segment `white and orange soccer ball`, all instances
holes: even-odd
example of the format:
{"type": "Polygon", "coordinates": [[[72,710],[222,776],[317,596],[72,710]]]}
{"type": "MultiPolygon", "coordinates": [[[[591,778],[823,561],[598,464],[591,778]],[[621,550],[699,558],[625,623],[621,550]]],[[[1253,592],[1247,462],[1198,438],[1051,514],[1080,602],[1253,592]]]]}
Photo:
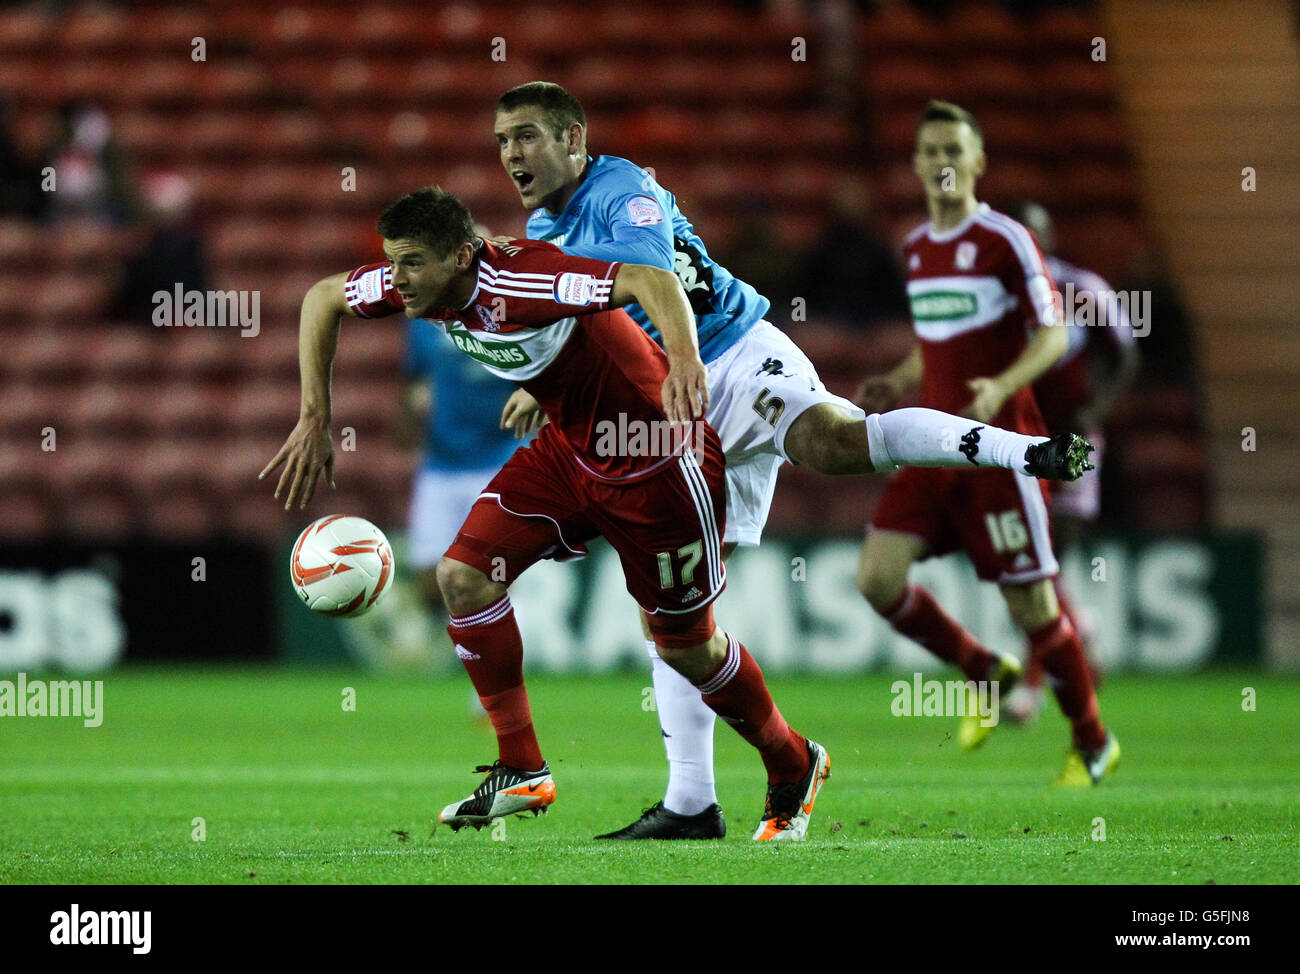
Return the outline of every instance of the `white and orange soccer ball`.
{"type": "Polygon", "coordinates": [[[365,518],[343,515],[332,515],[317,519],[301,533],[292,550],[290,576],[296,591],[305,604],[314,611],[330,616],[354,618],[369,612],[391,586],[395,574],[391,547],[381,530],[365,518]]]}

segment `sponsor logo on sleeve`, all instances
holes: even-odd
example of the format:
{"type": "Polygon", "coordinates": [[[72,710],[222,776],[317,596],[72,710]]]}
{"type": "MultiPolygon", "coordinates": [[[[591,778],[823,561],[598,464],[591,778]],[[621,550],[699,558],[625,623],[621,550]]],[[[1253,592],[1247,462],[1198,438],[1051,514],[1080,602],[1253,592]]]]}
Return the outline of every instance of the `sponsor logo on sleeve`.
{"type": "Polygon", "coordinates": [[[360,277],[357,282],[358,286],[357,291],[360,303],[368,304],[382,301],[385,291],[385,268],[378,268],[367,272],[360,277]]]}
{"type": "Polygon", "coordinates": [[[635,196],[628,200],[627,205],[630,219],[633,225],[638,226],[652,225],[663,222],[663,213],[658,203],[650,197],[642,196],[635,196]]]}
{"type": "Polygon", "coordinates": [[[593,299],[597,280],[591,275],[568,272],[558,275],[555,280],[554,295],[556,301],[561,304],[576,306],[585,306],[591,304],[593,299]]]}

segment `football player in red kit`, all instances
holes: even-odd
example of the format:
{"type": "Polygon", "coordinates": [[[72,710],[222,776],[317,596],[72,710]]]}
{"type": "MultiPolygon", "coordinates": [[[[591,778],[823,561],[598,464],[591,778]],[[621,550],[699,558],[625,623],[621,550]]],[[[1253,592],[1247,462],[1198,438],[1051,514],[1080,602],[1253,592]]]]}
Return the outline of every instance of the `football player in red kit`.
{"type": "MultiPolygon", "coordinates": [[[[1066,352],[1034,385],[1034,394],[1048,431],[1082,430],[1097,451],[1090,457],[1096,469],[1078,480],[1052,484],[1050,504],[1056,545],[1063,548],[1077,541],[1085,528],[1099,517],[1101,500],[1100,469],[1105,443],[1102,427],[1118,398],[1132,384],[1141,364],[1136,338],[1145,331],[1136,330],[1129,314],[1127,297],[1121,298],[1098,274],[1071,264],[1055,254],[1055,231],[1049,212],[1036,202],[1023,202],[1011,214],[1034,234],[1053,282],[1061,295],[1068,342],[1066,352]],[[1076,314],[1075,305],[1080,295],[1092,298],[1092,316],[1076,314]]],[[[1040,664],[1031,660],[1019,684],[1002,704],[1004,713],[1019,723],[1033,719],[1040,709],[1047,676],[1040,664]]],[[[1075,607],[1057,576],[1057,599],[1079,632],[1095,680],[1100,671],[1091,650],[1093,628],[1086,614],[1075,607]]]]}
{"type": "MultiPolygon", "coordinates": [[[[922,405],[1029,434],[1046,432],[1030,386],[1063,354],[1067,340],[1052,297],[1053,287],[1039,251],[1024,226],[978,202],[974,188],[985,167],[982,134],[974,117],[954,104],[931,101],[919,125],[914,165],[925,191],[930,220],[911,234],[905,245],[909,296],[918,345],[892,372],[865,381],[858,400],[867,411],[885,410],[918,385],[922,405]]],[[[863,596],[895,629],[961,669],[969,681],[998,681],[1007,692],[1020,673],[1015,656],[994,654],[946,614],[928,591],[907,581],[911,564],[923,558],[964,549],[980,578],[999,585],[1014,623],[1028,636],[1031,658],[1041,662],[1072,728],[1072,747],[1058,784],[1089,787],[1117,766],[1119,743],[1103,726],[1078,634],[1060,609],[1052,581],[1059,570],[1052,548],[1044,484],[1006,470],[973,469],[907,469],[893,476],[875,513],[861,557],[858,584],[863,596]]],[[[993,722],[965,719],[959,740],[966,749],[979,745],[992,729],[993,722]]],[[[979,438],[978,428],[963,436],[974,453],[979,438]]]]}
{"type": "Polygon", "coordinates": [[[585,543],[603,534],[620,556],[629,591],[645,612],[660,655],[698,688],[709,706],[759,751],[769,777],[766,803],[755,840],[803,840],[816,796],[831,767],[826,749],[790,728],[769,694],[759,667],[737,638],[714,625],[712,604],[725,585],[720,543],[725,524],[724,463],[716,432],[702,419],[708,404],[707,372],[700,359],[691,308],[675,274],[649,266],[567,256],[551,244],[522,240],[493,244],[475,236],[469,212],[454,196],[432,187],[407,195],[383,214],[378,225],[388,260],[324,279],[308,292],[301,315],[302,412],[295,430],[262,475],[285,463],[275,496],[305,506],[320,474],[332,478],[329,375],[342,313],[365,318],[398,312],[434,321],[458,348],[495,374],[519,384],[540,403],[549,420],[530,447],[516,452],[484,490],[436,571],[450,618],[448,631],[497,734],[499,755],[471,796],[444,807],[438,819],[454,828],[484,825],[505,815],[543,811],[555,798],[555,784],[537,741],[522,673],[522,643],[507,590],[516,577],[541,558],[569,559],[585,554],[585,543]],[[663,337],[663,350],[618,307],[635,302],[649,315],[663,337]]]}

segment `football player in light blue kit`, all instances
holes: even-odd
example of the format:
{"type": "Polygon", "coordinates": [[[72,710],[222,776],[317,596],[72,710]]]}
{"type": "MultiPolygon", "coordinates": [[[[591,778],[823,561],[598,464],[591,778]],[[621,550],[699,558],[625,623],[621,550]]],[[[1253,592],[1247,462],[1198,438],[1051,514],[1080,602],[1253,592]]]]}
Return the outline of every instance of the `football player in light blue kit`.
{"type": "Polygon", "coordinates": [[[451,544],[480,492],[519,445],[499,428],[498,417],[515,386],[493,376],[455,347],[438,328],[424,319],[412,319],[408,324],[402,372],[407,383],[402,404],[403,425],[410,441],[419,424],[423,423],[423,449],[421,466],[416,475],[409,515],[409,562],[417,571],[421,598],[430,611],[441,611],[442,601],[433,568],[451,544]]]}
{"type": "MultiPolygon", "coordinates": [[[[1069,442],[1025,436],[932,410],[906,409],[869,416],[853,403],[826,390],[811,362],[784,333],[764,319],[770,302],[713,260],[670,194],[647,172],[624,158],[587,155],[585,114],[576,98],[557,84],[534,82],[509,90],[497,101],[494,128],[502,163],[530,215],[526,236],[553,243],[578,256],[653,265],[675,271],[696,315],[701,357],[708,367],[710,403],[706,418],[719,435],[726,457],[727,518],[723,559],[738,545],[757,545],[770,508],[780,466],[787,460],[830,475],[894,471],[900,466],[999,466],[1069,480],[1065,456],[1069,442]],[[975,427],[978,446],[972,449],[969,435],[975,427]]],[[[598,838],[629,839],[722,838],[726,825],[716,799],[713,771],[713,714],[692,684],[661,661],[647,637],[659,717],[671,769],[666,797],[626,828],[598,838]]],[[[500,421],[520,434],[541,422],[535,401],[520,389],[508,401],[500,421]]],[[[659,336],[637,305],[625,308],[657,341],[659,336]]],[[[972,388],[974,408],[993,390],[972,388]]]]}

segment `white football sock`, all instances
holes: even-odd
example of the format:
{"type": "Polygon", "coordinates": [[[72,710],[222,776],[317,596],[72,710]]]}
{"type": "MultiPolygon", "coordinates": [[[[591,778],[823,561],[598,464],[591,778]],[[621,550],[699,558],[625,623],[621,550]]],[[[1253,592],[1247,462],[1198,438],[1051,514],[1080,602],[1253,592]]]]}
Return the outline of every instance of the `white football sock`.
{"type": "Polygon", "coordinates": [[[1047,437],[1025,435],[928,408],[908,407],[869,415],[866,420],[868,440],[873,463],[877,471],[893,471],[902,466],[937,467],[973,465],[1009,468],[1023,474],[1026,450],[1031,445],[1046,441],[1047,437]]]}
{"type": "Polygon", "coordinates": [[[663,734],[670,770],[664,805],[668,810],[683,815],[696,815],[717,802],[713,767],[714,725],[716,714],[703,701],[700,691],[659,657],[654,642],[647,639],[646,647],[651,660],[656,706],[663,734]]]}

